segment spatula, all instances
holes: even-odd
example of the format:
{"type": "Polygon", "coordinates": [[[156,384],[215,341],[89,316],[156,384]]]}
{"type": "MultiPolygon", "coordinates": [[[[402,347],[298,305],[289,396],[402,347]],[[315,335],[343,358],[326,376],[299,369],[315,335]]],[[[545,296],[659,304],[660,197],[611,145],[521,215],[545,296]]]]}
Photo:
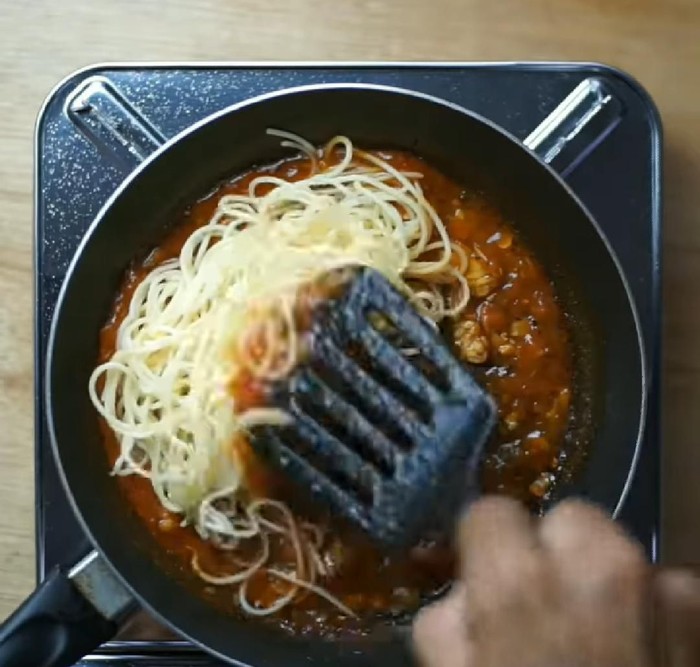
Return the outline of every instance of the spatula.
{"type": "Polygon", "coordinates": [[[477,384],[465,366],[452,354],[433,325],[429,324],[385,278],[371,269],[358,269],[340,296],[325,303],[314,311],[303,360],[288,377],[272,386],[271,401],[293,417],[289,425],[260,427],[253,433],[256,449],[328,508],[356,524],[380,544],[389,547],[407,546],[421,537],[424,531],[446,526],[462,504],[477,495],[477,467],[485,443],[494,425],[496,410],[493,400],[477,384]]]}

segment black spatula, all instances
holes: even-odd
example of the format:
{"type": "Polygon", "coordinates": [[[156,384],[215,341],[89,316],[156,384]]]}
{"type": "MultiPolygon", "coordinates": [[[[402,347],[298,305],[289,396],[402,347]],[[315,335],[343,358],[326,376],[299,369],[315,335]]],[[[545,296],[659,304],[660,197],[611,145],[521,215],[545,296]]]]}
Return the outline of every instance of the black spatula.
{"type": "Polygon", "coordinates": [[[387,546],[404,546],[416,540],[425,530],[447,525],[463,502],[476,494],[476,471],[483,447],[493,426],[496,412],[493,402],[446,346],[438,332],[376,271],[360,269],[340,296],[315,309],[308,338],[308,355],[284,381],[273,385],[272,401],[292,415],[290,425],[258,428],[254,434],[255,447],[292,479],[309,490],[336,512],[357,524],[375,540],[387,546]]]}

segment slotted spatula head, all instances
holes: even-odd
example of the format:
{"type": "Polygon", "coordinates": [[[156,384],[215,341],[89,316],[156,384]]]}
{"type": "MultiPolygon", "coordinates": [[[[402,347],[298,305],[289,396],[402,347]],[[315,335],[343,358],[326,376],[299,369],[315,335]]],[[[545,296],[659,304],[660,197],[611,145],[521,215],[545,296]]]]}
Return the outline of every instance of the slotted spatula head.
{"type": "Polygon", "coordinates": [[[435,328],[425,321],[390,283],[374,270],[359,269],[340,296],[315,309],[303,360],[286,379],[273,385],[272,402],[292,415],[290,425],[258,427],[253,434],[256,450],[284,471],[285,475],[315,495],[322,504],[360,526],[375,540],[387,546],[404,546],[418,539],[425,530],[448,526],[460,506],[477,494],[477,469],[482,450],[495,422],[496,409],[492,399],[481,389],[464,366],[452,354],[435,328]]]}

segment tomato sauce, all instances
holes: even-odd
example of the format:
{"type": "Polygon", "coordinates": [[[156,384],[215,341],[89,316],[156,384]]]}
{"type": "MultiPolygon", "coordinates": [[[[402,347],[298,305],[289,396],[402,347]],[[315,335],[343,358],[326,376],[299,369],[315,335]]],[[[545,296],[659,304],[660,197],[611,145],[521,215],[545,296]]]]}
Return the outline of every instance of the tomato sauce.
{"type": "MultiPolygon", "coordinates": [[[[376,153],[400,169],[424,175],[421,182],[425,194],[446,225],[451,238],[467,250],[470,262],[466,274],[472,296],[465,313],[445,328],[445,335],[499,404],[499,423],[488,448],[481,475],[484,491],[511,494],[537,509],[556,483],[561,468],[560,457],[569,418],[572,383],[572,359],[565,321],[548,276],[498,210],[480,195],[458,185],[416,157],[404,152],[382,151],[376,153]]],[[[384,554],[353,530],[325,517],[313,517],[327,529],[321,554],[331,574],[319,583],[357,613],[358,620],[346,618],[325,600],[308,594],[265,621],[300,634],[364,633],[377,617],[390,618],[412,613],[428,598],[444,587],[453,577],[454,559],[448,541],[423,543],[404,554],[384,554]]],[[[107,360],[114,351],[117,332],[135,288],[148,272],[163,261],[176,256],[192,231],[208,222],[221,195],[246,192],[251,179],[264,173],[295,181],[308,175],[308,160],[294,159],[251,172],[224,184],[186,211],[176,226],[147,259],[132,266],[115,301],[112,316],[101,333],[100,361],[107,360]]],[[[201,540],[192,528],[180,526],[180,518],[163,509],[148,481],[134,475],[118,479],[129,501],[177,568],[189,576],[192,555],[196,553],[203,568],[213,573],[229,573],[236,570],[229,553],[201,540]]],[[[303,512],[285,480],[258,461],[249,444],[242,440],[235,447],[246,469],[246,481],[252,493],[283,499],[303,512]]],[[[240,378],[233,390],[236,400],[246,405],[260,404],[263,389],[251,378],[240,378]]],[[[201,584],[201,592],[215,604],[237,614],[234,590],[201,584]]],[[[263,575],[253,580],[250,590],[253,598],[264,604],[279,594],[278,585],[263,575]]],[[[110,463],[117,458],[118,444],[109,427],[102,425],[110,463]]]]}

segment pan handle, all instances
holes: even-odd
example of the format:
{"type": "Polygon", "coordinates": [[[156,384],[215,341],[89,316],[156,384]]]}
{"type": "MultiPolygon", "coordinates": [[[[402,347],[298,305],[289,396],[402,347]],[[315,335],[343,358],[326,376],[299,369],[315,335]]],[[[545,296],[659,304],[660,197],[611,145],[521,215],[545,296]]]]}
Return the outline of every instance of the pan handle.
{"type": "Polygon", "coordinates": [[[69,571],[59,568],[52,570],[42,584],[0,628],[0,664],[4,667],[70,667],[92,650],[113,637],[116,633],[122,620],[132,612],[135,604],[128,592],[115,577],[97,552],[93,551],[69,571]]]}
{"type": "Polygon", "coordinates": [[[624,116],[625,108],[620,98],[616,96],[609,83],[598,77],[589,77],[581,82],[523,141],[524,145],[536,154],[564,177],[576,168],[615,128],[624,116]]]}

